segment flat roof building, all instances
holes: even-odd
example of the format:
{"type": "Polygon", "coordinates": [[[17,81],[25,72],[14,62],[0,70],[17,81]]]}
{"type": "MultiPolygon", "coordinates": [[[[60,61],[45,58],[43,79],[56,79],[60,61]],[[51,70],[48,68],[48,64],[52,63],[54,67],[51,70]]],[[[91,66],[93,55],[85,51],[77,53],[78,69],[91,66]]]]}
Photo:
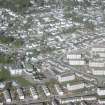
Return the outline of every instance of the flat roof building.
{"type": "Polygon", "coordinates": [[[95,67],[91,68],[91,70],[92,74],[97,76],[101,76],[105,75],[105,67],[95,67]]]}
{"type": "Polygon", "coordinates": [[[8,90],[4,90],[6,91],[3,91],[3,93],[6,103],[11,103],[12,100],[10,94],[8,90]]]}
{"type": "Polygon", "coordinates": [[[105,63],[101,61],[89,61],[89,67],[105,67],[105,63]]]}
{"type": "Polygon", "coordinates": [[[97,100],[97,98],[95,94],[91,95],[86,95],[82,97],[82,100],[85,101],[93,101],[97,100]]]}
{"type": "Polygon", "coordinates": [[[67,59],[81,59],[82,58],[82,54],[80,54],[76,53],[78,54],[72,53],[68,54],[67,55],[67,59]]]}
{"type": "Polygon", "coordinates": [[[95,95],[86,95],[84,96],[79,96],[69,97],[63,98],[65,97],[58,99],[60,100],[58,100],[60,104],[67,104],[73,102],[74,103],[75,102],[88,101],[96,101],[97,99],[95,95]]]}
{"type": "Polygon", "coordinates": [[[98,54],[100,58],[105,58],[105,52],[99,52],[96,54],[98,54]]]}
{"type": "Polygon", "coordinates": [[[49,90],[47,86],[45,85],[43,85],[42,88],[46,96],[50,96],[51,95],[49,90]]]}
{"type": "Polygon", "coordinates": [[[35,88],[34,87],[30,87],[30,91],[33,98],[34,99],[38,99],[38,94],[35,88]]]}
{"type": "Polygon", "coordinates": [[[82,66],[86,64],[85,60],[81,59],[71,59],[70,61],[69,59],[69,64],[73,66],[77,66],[75,65],[79,66],[82,66]]]}
{"type": "Polygon", "coordinates": [[[25,96],[24,98],[23,90],[21,88],[17,88],[17,93],[19,97],[20,100],[24,100],[25,96]]]}
{"type": "Polygon", "coordinates": [[[100,96],[105,96],[105,88],[100,87],[98,88],[97,89],[97,95],[100,96]]]}
{"type": "Polygon", "coordinates": [[[74,81],[76,82],[68,83],[67,84],[67,88],[69,91],[73,91],[85,88],[85,83],[82,81],[74,81]]]}
{"type": "Polygon", "coordinates": [[[99,45],[92,47],[91,50],[93,52],[105,52],[105,47],[103,46],[97,46],[99,45]]]}
{"type": "Polygon", "coordinates": [[[71,81],[76,79],[76,75],[73,73],[72,73],[67,72],[63,73],[57,75],[57,80],[61,83],[62,82],[71,81]]]}
{"type": "Polygon", "coordinates": [[[57,105],[57,104],[54,100],[53,102],[52,100],[51,105],[57,105]]]}
{"type": "Polygon", "coordinates": [[[98,99],[98,103],[102,105],[104,105],[105,103],[105,99],[98,99]]]}
{"type": "Polygon", "coordinates": [[[104,44],[99,44],[101,45],[96,45],[91,48],[91,54],[97,56],[99,58],[105,58],[105,48],[104,44]]]}
{"type": "Polygon", "coordinates": [[[56,90],[58,95],[62,96],[64,93],[61,87],[59,86],[61,85],[55,84],[54,86],[56,90]]]}

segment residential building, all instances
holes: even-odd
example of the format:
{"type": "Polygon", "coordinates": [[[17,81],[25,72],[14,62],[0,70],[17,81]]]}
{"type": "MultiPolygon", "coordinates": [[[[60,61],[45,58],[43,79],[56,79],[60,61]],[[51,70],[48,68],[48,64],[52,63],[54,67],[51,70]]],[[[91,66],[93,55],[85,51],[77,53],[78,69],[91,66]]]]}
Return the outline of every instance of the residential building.
{"type": "Polygon", "coordinates": [[[54,101],[53,102],[52,100],[51,105],[59,105],[54,101]]]}
{"type": "Polygon", "coordinates": [[[105,52],[99,52],[96,54],[98,54],[100,58],[105,58],[105,52]]]}
{"type": "Polygon", "coordinates": [[[89,67],[104,67],[105,66],[104,62],[100,61],[89,61],[89,67]]]}
{"type": "Polygon", "coordinates": [[[94,55],[101,58],[105,58],[105,47],[102,45],[99,46],[98,44],[96,47],[95,45],[92,49],[91,47],[91,51],[92,55],[94,55]]]}
{"type": "Polygon", "coordinates": [[[23,90],[21,88],[17,88],[17,93],[19,97],[20,100],[24,100],[25,96],[24,98],[23,90]]]}
{"type": "Polygon", "coordinates": [[[103,46],[93,46],[95,47],[91,48],[91,51],[94,52],[104,52],[105,51],[105,47],[103,46]]]}
{"type": "Polygon", "coordinates": [[[67,98],[60,98],[59,101],[60,104],[67,104],[73,102],[81,101],[81,97],[77,97],[79,98],[75,97],[74,98],[72,97],[67,97],[69,98],[65,97],[67,98]]]}
{"type": "Polygon", "coordinates": [[[5,84],[2,82],[0,82],[0,90],[1,90],[5,88],[5,84]]]}
{"type": "Polygon", "coordinates": [[[91,94],[93,95],[86,95],[81,98],[81,100],[86,101],[93,101],[97,100],[96,94],[91,94]]]}
{"type": "Polygon", "coordinates": [[[78,81],[74,82],[70,83],[72,82],[68,83],[67,84],[67,88],[69,91],[73,91],[85,88],[85,83],[82,81],[78,81]]]}
{"type": "Polygon", "coordinates": [[[6,47],[0,44],[0,52],[4,52],[5,53],[9,51],[9,48],[6,47]]]}
{"type": "Polygon", "coordinates": [[[76,75],[74,73],[70,73],[66,72],[65,73],[59,74],[57,76],[57,80],[61,83],[62,82],[71,81],[76,79],[76,75]]]}
{"type": "Polygon", "coordinates": [[[34,87],[30,87],[30,92],[33,98],[34,99],[38,99],[38,94],[35,88],[34,87]]]}
{"type": "Polygon", "coordinates": [[[82,58],[82,54],[77,54],[79,53],[75,54],[77,53],[69,53],[71,54],[67,54],[67,59],[81,59],[82,58]]]}
{"type": "Polygon", "coordinates": [[[98,99],[98,103],[102,105],[104,105],[105,103],[105,99],[98,99]]]}
{"type": "Polygon", "coordinates": [[[3,93],[6,103],[11,103],[12,101],[10,94],[8,90],[4,90],[6,91],[3,91],[3,93]]]}
{"type": "Polygon", "coordinates": [[[61,85],[55,84],[54,86],[56,90],[58,95],[62,96],[64,93],[61,87],[59,86],[61,85]]]}
{"type": "Polygon", "coordinates": [[[97,95],[102,96],[104,96],[105,94],[105,88],[100,87],[98,88],[97,89],[97,95]]]}
{"type": "Polygon", "coordinates": [[[22,68],[10,67],[9,68],[10,74],[13,76],[19,75],[20,77],[22,75],[23,69],[22,68]]]}
{"type": "Polygon", "coordinates": [[[81,96],[67,97],[65,98],[63,97],[59,99],[59,103],[62,104],[67,104],[73,102],[74,103],[75,102],[88,101],[96,101],[97,100],[96,96],[92,95],[84,95],[86,96],[81,96]]]}
{"type": "Polygon", "coordinates": [[[42,88],[44,92],[44,93],[46,96],[50,96],[51,94],[47,86],[45,85],[43,85],[42,88]]]}
{"type": "Polygon", "coordinates": [[[79,66],[82,66],[86,64],[85,60],[81,59],[74,59],[72,60],[73,59],[69,60],[69,64],[73,66],[77,66],[75,65],[79,66]]]}
{"type": "Polygon", "coordinates": [[[92,69],[91,67],[92,74],[98,76],[100,76],[105,75],[105,67],[93,67],[92,69]]]}

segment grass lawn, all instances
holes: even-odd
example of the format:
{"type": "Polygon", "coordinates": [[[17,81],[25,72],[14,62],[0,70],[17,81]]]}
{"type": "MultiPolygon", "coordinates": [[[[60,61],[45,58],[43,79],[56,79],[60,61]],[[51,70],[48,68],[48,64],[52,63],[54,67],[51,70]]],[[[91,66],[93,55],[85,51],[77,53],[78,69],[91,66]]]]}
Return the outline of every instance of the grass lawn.
{"type": "Polygon", "coordinates": [[[0,71],[0,82],[9,81],[13,80],[17,81],[18,84],[22,86],[27,86],[32,85],[29,81],[25,79],[21,76],[11,76],[9,71],[5,69],[1,68],[0,71]]]}
{"type": "Polygon", "coordinates": [[[17,76],[15,77],[11,77],[11,79],[17,81],[18,84],[22,86],[27,86],[32,85],[29,81],[25,79],[21,76],[17,76]]]}
{"type": "Polygon", "coordinates": [[[10,44],[11,42],[12,46],[13,47],[14,47],[18,48],[22,46],[24,42],[20,39],[15,39],[14,37],[10,36],[0,36],[0,43],[5,44],[10,44]]]}
{"type": "Polygon", "coordinates": [[[14,38],[10,36],[6,37],[7,36],[0,36],[0,43],[7,44],[8,44],[14,41],[14,38]]]}
{"type": "Polygon", "coordinates": [[[24,42],[22,40],[18,39],[17,39],[12,43],[13,45],[11,46],[18,48],[22,46],[24,42]]]}
{"type": "Polygon", "coordinates": [[[4,8],[8,8],[16,12],[24,12],[31,4],[30,5],[30,0],[0,0],[0,6],[4,8]]]}
{"type": "Polygon", "coordinates": [[[9,71],[2,68],[1,70],[0,68],[0,82],[7,81],[5,80],[10,80],[11,79],[10,72],[9,71]]]}
{"type": "Polygon", "coordinates": [[[9,64],[14,62],[14,60],[10,58],[12,57],[9,55],[4,54],[0,54],[0,63],[3,64],[9,64]]]}

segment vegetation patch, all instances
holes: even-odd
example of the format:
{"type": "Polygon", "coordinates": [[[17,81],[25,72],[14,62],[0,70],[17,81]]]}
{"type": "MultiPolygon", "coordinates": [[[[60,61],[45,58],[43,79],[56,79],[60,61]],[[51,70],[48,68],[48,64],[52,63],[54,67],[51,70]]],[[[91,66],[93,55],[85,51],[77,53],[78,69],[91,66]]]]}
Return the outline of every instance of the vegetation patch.
{"type": "Polygon", "coordinates": [[[31,4],[30,5],[30,0],[0,0],[0,7],[6,8],[10,9],[15,12],[24,12],[31,4]]]}
{"type": "Polygon", "coordinates": [[[3,68],[1,68],[0,71],[0,82],[7,81],[5,80],[10,80],[11,78],[10,72],[7,70],[3,68]]]}

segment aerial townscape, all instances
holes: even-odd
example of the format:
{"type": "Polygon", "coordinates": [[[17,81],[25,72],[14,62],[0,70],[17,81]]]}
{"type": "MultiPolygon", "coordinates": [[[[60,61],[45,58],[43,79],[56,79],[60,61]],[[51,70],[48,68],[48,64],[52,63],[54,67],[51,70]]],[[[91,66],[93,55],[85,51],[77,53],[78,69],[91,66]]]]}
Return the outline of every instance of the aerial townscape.
{"type": "Polygon", "coordinates": [[[0,105],[105,105],[105,0],[0,0],[0,105]]]}

